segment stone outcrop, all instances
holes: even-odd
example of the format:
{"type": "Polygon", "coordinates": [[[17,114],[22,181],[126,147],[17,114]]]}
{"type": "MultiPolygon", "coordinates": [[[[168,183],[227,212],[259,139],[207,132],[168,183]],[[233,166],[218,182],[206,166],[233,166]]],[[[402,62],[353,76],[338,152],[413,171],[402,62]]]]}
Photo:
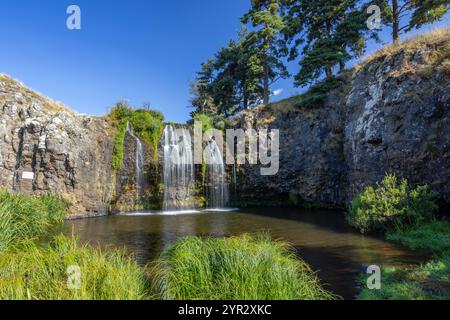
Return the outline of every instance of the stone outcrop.
{"type": "Polygon", "coordinates": [[[0,74],[0,186],[25,194],[42,194],[50,192],[57,193],[64,197],[71,205],[70,214],[83,214],[92,215],[108,213],[109,204],[114,191],[110,164],[114,142],[114,131],[103,118],[75,114],[59,104],[42,97],[6,76],[0,74]]]}
{"type": "Polygon", "coordinates": [[[344,76],[343,85],[327,94],[321,105],[308,108],[295,108],[295,97],[266,108],[261,107],[244,113],[232,122],[232,126],[276,129],[280,129],[280,170],[278,175],[265,177],[260,175],[259,168],[246,165],[240,168],[236,204],[301,204],[323,206],[346,206],[356,193],[382,179],[385,173],[395,173],[398,177],[407,178],[411,184],[428,184],[439,193],[442,200],[450,201],[450,74],[448,50],[450,42],[447,32],[447,37],[422,42],[417,40],[400,48],[389,49],[376,55],[344,76]]]}
{"type": "MultiPolygon", "coordinates": [[[[301,108],[296,105],[300,97],[296,97],[265,107],[259,107],[228,120],[228,125],[237,128],[264,128],[280,130],[280,170],[275,176],[261,176],[259,166],[241,165],[235,175],[230,165],[230,192],[235,205],[300,205],[330,207],[344,207],[364,186],[376,183],[387,173],[393,173],[402,178],[406,178],[413,184],[428,184],[439,193],[441,199],[450,202],[450,69],[449,52],[450,38],[447,31],[444,36],[423,40],[417,40],[402,46],[385,50],[341,76],[343,80],[339,87],[327,93],[320,104],[301,108]]],[[[161,184],[162,150],[157,158],[154,150],[143,142],[145,183],[143,193],[137,197],[135,176],[136,150],[135,141],[128,133],[125,137],[123,167],[116,173],[111,166],[116,130],[106,118],[75,114],[63,106],[39,95],[6,76],[0,75],[0,187],[27,194],[59,193],[71,204],[71,214],[94,215],[123,210],[161,208],[162,188],[161,184]]],[[[197,177],[203,169],[197,167],[197,177]]]]}

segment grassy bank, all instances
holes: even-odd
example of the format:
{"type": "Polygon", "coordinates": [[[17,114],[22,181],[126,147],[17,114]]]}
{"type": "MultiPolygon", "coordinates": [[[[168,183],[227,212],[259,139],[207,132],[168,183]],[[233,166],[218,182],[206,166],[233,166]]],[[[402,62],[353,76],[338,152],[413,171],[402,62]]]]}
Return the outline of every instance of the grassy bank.
{"type": "Polygon", "coordinates": [[[450,223],[446,221],[437,221],[434,214],[438,207],[434,201],[436,194],[426,186],[418,186],[412,189],[406,180],[400,180],[393,175],[388,175],[374,187],[369,186],[353,199],[347,218],[350,224],[364,233],[376,230],[384,232],[387,239],[403,245],[410,248],[433,256],[432,260],[420,266],[407,268],[395,268],[387,266],[382,266],[381,283],[381,289],[369,290],[366,285],[367,275],[361,276],[361,282],[362,290],[358,298],[366,300],[383,300],[450,299],[450,223]]]}
{"type": "Polygon", "coordinates": [[[443,221],[436,221],[425,225],[402,231],[388,233],[387,238],[391,240],[407,246],[411,249],[434,255],[433,259],[426,263],[417,267],[411,268],[394,268],[388,267],[382,268],[381,285],[381,290],[370,290],[364,287],[358,298],[366,300],[429,300],[450,299],[450,223],[443,221]]]}
{"type": "Polygon", "coordinates": [[[143,299],[147,297],[147,285],[144,273],[132,259],[119,250],[104,252],[77,244],[77,240],[70,240],[63,236],[57,236],[49,246],[39,247],[31,242],[24,242],[0,253],[0,299],[17,300],[71,300],[75,299],[88,300],[114,300],[143,299]],[[79,269],[79,277],[75,276],[79,269]]]}
{"type": "Polygon", "coordinates": [[[37,246],[36,240],[48,236],[55,227],[63,223],[68,204],[56,195],[28,196],[11,193],[5,190],[0,190],[0,300],[53,299],[86,299],[90,300],[113,299],[141,299],[146,297],[146,291],[148,287],[144,273],[132,259],[119,250],[113,250],[106,252],[78,245],[76,240],[70,240],[62,236],[55,237],[51,244],[44,246],[37,246]],[[72,272],[70,266],[79,268],[81,277],[79,289],[72,289],[66,284],[72,272]]]}
{"type": "Polygon", "coordinates": [[[37,245],[36,240],[48,235],[53,228],[63,222],[67,204],[59,197],[48,195],[39,197],[18,195],[2,190],[0,196],[0,299],[27,300],[65,300],[80,299],[84,300],[171,299],[330,299],[335,297],[323,289],[316,276],[305,262],[298,259],[286,244],[270,240],[267,236],[245,236],[223,239],[190,237],[180,240],[164,253],[158,261],[145,269],[139,267],[134,259],[121,250],[113,250],[103,251],[82,245],[61,235],[56,237],[47,245],[37,245]]]}
{"type": "Polygon", "coordinates": [[[68,207],[67,203],[59,197],[54,195],[34,196],[26,196],[12,193],[0,188],[0,251],[4,250],[12,244],[25,240],[35,240],[44,235],[54,226],[60,224],[64,219],[66,211],[68,207]]]}
{"type": "Polygon", "coordinates": [[[256,299],[270,300],[275,299],[331,299],[335,297],[322,288],[317,278],[310,268],[304,261],[300,260],[291,252],[286,244],[275,242],[264,236],[246,236],[223,239],[190,237],[177,241],[152,267],[150,273],[153,280],[152,290],[156,298],[165,299],[211,299],[215,300],[256,299]]]}

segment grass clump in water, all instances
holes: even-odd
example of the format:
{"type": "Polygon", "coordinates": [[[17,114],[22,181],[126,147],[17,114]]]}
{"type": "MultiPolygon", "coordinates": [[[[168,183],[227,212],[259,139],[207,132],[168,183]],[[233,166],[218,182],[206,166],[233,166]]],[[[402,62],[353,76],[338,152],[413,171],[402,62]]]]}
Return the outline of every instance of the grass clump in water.
{"type": "Polygon", "coordinates": [[[152,290],[157,298],[173,300],[184,299],[232,300],[313,299],[334,299],[333,295],[322,288],[317,277],[305,262],[298,259],[285,243],[272,241],[268,236],[261,235],[257,236],[244,235],[225,239],[189,237],[180,240],[167,250],[151,269],[151,273],[153,281],[152,290]]]}
{"type": "Polygon", "coordinates": [[[18,194],[14,194],[4,189],[0,189],[0,251],[4,250],[13,243],[15,243],[26,240],[35,240],[49,232],[53,226],[57,225],[63,222],[68,205],[61,197],[55,195],[33,196],[27,196],[18,194]]]}
{"type": "Polygon", "coordinates": [[[61,235],[56,237],[50,245],[45,247],[38,247],[34,242],[24,242],[5,251],[0,254],[0,300],[130,300],[139,300],[147,297],[147,282],[143,270],[129,257],[123,251],[117,250],[105,252],[95,249],[79,245],[76,240],[69,239],[61,235]],[[74,275],[74,268],[79,268],[80,280],[70,277],[74,275]]]}

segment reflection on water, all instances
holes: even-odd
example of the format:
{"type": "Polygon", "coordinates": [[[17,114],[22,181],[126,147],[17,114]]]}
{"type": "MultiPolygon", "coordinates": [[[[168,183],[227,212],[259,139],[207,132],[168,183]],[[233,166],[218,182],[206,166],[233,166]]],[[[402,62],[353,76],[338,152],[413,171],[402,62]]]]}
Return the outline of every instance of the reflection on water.
{"type": "Polygon", "coordinates": [[[365,236],[356,233],[347,226],[341,212],[325,210],[271,209],[246,209],[239,212],[206,212],[194,214],[172,215],[154,215],[112,216],[81,220],[67,221],[64,232],[68,235],[74,234],[84,243],[106,247],[125,247],[133,253],[138,263],[145,264],[154,259],[164,250],[177,239],[189,235],[209,235],[220,237],[265,231],[271,234],[273,238],[289,242],[295,247],[299,256],[303,258],[312,266],[328,289],[346,298],[352,298],[358,291],[355,277],[369,265],[396,265],[413,264],[422,261],[423,257],[378,238],[365,236]]]}

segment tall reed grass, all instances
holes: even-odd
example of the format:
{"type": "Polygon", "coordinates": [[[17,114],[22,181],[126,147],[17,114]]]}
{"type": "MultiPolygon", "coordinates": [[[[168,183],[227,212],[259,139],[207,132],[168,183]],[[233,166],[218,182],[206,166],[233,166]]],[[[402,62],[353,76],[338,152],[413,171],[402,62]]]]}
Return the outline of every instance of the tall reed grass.
{"type": "Polygon", "coordinates": [[[146,298],[148,286],[144,272],[133,259],[120,250],[111,250],[107,252],[79,245],[76,240],[70,239],[63,236],[57,236],[50,245],[41,247],[30,241],[25,241],[11,247],[0,253],[0,300],[138,300],[146,298]],[[71,273],[69,267],[79,268],[80,278],[70,278],[77,275],[71,273]],[[68,279],[72,279],[71,285],[68,285],[68,279]]]}
{"type": "Polygon", "coordinates": [[[35,240],[44,235],[54,226],[63,222],[68,205],[63,199],[56,195],[28,196],[18,194],[14,194],[4,189],[0,189],[0,251],[4,250],[13,243],[17,243],[24,240],[35,240]]]}
{"type": "Polygon", "coordinates": [[[333,299],[334,296],[322,288],[317,277],[305,262],[298,259],[285,243],[272,241],[268,236],[262,235],[253,236],[245,235],[244,236],[222,239],[211,238],[189,237],[180,240],[165,252],[157,262],[149,269],[152,281],[152,293],[159,299],[181,299],[242,300],[311,299],[333,299]]]}

